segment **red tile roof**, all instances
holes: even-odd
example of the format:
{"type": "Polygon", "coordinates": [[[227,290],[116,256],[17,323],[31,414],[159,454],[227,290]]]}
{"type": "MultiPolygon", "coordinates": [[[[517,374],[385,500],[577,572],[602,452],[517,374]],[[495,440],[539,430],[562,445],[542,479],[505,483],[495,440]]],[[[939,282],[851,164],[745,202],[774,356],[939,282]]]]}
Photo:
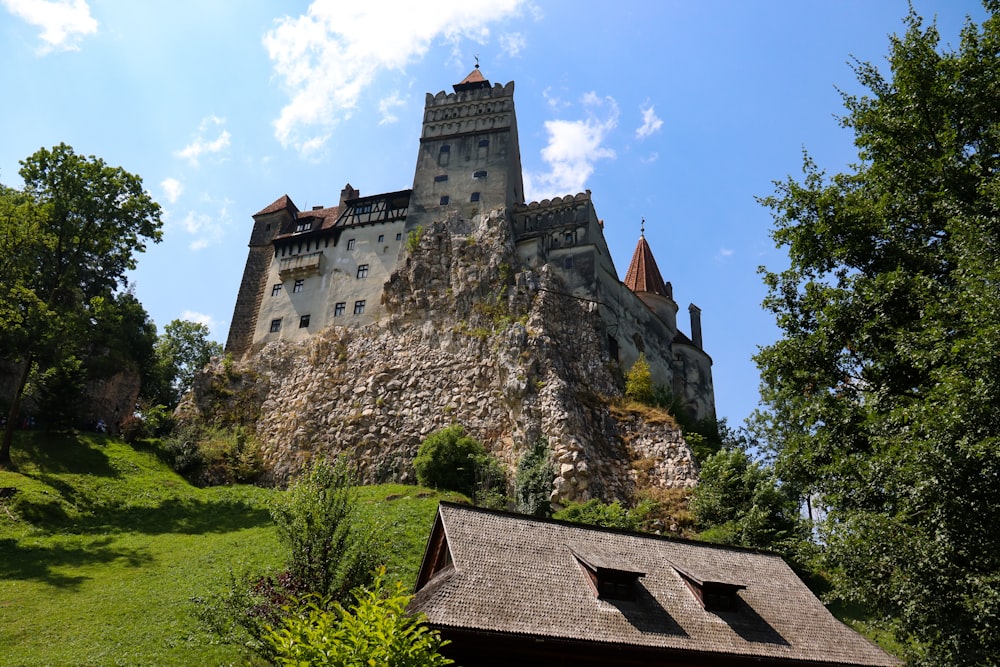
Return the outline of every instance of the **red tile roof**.
{"type": "Polygon", "coordinates": [[[257,213],[253,217],[277,212],[281,210],[290,208],[293,215],[298,212],[298,209],[287,194],[285,194],[274,202],[257,213]]]}
{"type": "Polygon", "coordinates": [[[624,284],[635,293],[642,292],[651,292],[667,298],[671,297],[656,263],[651,250],[643,235],[640,238],[635,250],[625,277],[624,284]]]}

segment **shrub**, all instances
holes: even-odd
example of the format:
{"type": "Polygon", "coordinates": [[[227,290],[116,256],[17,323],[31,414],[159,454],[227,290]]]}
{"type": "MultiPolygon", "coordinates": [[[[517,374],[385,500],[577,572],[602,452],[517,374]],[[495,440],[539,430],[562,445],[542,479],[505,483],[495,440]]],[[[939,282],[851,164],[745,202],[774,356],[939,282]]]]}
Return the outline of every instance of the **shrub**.
{"type": "Polygon", "coordinates": [[[654,397],[654,389],[650,367],[645,357],[644,353],[641,353],[626,375],[625,394],[627,398],[649,405],[653,405],[654,397]]]}
{"type": "Polygon", "coordinates": [[[353,475],[343,458],[333,464],[320,460],[314,463],[272,509],[279,539],[289,550],[288,571],[308,591],[345,603],[349,593],[355,587],[369,582],[371,573],[383,560],[381,550],[375,541],[376,531],[361,523],[357,511],[357,501],[353,475]]]}
{"type": "Polygon", "coordinates": [[[555,473],[551,460],[551,453],[547,439],[542,437],[527,451],[523,454],[518,463],[515,479],[515,488],[514,492],[517,511],[524,514],[545,517],[551,515],[551,505],[550,501],[555,473]]]}
{"type": "Polygon", "coordinates": [[[473,438],[467,435],[461,425],[454,424],[428,436],[420,446],[414,464],[418,481],[424,486],[455,491],[471,496],[476,492],[477,470],[482,464],[482,457],[489,456],[483,445],[473,438]]]}
{"type": "Polygon", "coordinates": [[[606,527],[633,530],[640,530],[640,518],[634,515],[617,500],[609,504],[597,499],[592,499],[584,503],[571,503],[553,514],[553,518],[560,520],[606,527]]]}
{"type": "Polygon", "coordinates": [[[189,422],[176,430],[162,442],[175,471],[179,472],[194,483],[203,486],[253,482],[259,475],[263,466],[259,443],[254,434],[249,428],[241,426],[205,426],[189,422]]]}
{"type": "Polygon", "coordinates": [[[290,609],[280,628],[269,632],[266,636],[276,663],[288,667],[314,666],[365,667],[384,665],[395,667],[437,667],[454,663],[443,656],[438,651],[446,643],[437,632],[428,628],[422,615],[412,616],[406,613],[406,606],[413,597],[403,592],[402,584],[398,582],[393,590],[386,590],[383,582],[385,571],[380,567],[370,587],[357,589],[354,593],[355,602],[348,610],[336,602],[328,607],[322,600],[307,598],[290,609]]]}
{"type": "Polygon", "coordinates": [[[149,437],[150,434],[145,421],[139,416],[135,415],[128,415],[122,421],[119,428],[119,434],[122,440],[130,444],[135,444],[140,440],[149,437]]]}

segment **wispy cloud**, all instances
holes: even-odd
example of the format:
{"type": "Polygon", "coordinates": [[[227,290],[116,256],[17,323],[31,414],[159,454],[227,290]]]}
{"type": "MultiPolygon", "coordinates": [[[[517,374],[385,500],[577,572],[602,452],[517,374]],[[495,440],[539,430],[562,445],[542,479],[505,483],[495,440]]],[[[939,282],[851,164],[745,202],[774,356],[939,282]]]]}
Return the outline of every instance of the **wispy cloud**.
{"type": "Polygon", "coordinates": [[[216,328],[217,324],[212,316],[210,315],[190,310],[184,310],[181,315],[180,319],[201,324],[209,328],[210,332],[216,328]]]}
{"type": "Polygon", "coordinates": [[[183,186],[181,182],[173,178],[165,178],[160,185],[164,192],[164,196],[169,203],[176,203],[183,191],[183,186]]]}
{"type": "Polygon", "coordinates": [[[587,117],[579,120],[553,120],[544,122],[549,142],[541,152],[542,159],[549,167],[549,171],[542,174],[525,173],[526,197],[529,201],[577,193],[585,189],[586,180],[593,174],[595,163],[599,160],[616,158],[616,151],[604,145],[609,133],[617,127],[620,114],[616,101],[610,97],[601,98],[592,92],[585,95],[582,101],[587,117]]]}
{"type": "Polygon", "coordinates": [[[232,224],[229,208],[232,203],[228,200],[212,200],[206,198],[205,202],[207,210],[189,210],[175,226],[169,218],[167,223],[174,228],[178,228],[193,238],[188,244],[189,250],[198,251],[219,243],[224,238],[226,229],[232,224]]]}
{"type": "Polygon", "coordinates": [[[32,25],[39,27],[42,31],[39,37],[44,44],[38,50],[43,54],[57,50],[71,51],[79,49],[79,43],[85,35],[97,33],[98,23],[90,14],[90,9],[86,0],[0,0],[2,4],[10,13],[32,25]]]}
{"type": "Polygon", "coordinates": [[[526,40],[522,33],[507,33],[500,35],[499,42],[505,54],[511,57],[518,57],[526,45],[526,40]]]}
{"type": "Polygon", "coordinates": [[[405,106],[405,102],[400,98],[398,92],[395,92],[390,95],[380,100],[378,106],[380,117],[379,125],[384,125],[397,122],[399,119],[392,110],[398,107],[405,106]]]}
{"type": "Polygon", "coordinates": [[[721,262],[729,259],[734,253],[733,249],[722,247],[719,251],[716,257],[716,260],[721,262]]]}
{"type": "Polygon", "coordinates": [[[663,120],[656,116],[654,107],[648,100],[640,109],[643,119],[642,125],[637,129],[635,134],[636,138],[642,140],[650,136],[660,130],[663,124],[663,120]]]}
{"type": "Polygon", "coordinates": [[[224,127],[226,119],[215,116],[209,116],[201,121],[195,139],[181,150],[175,152],[176,156],[187,160],[194,166],[199,165],[199,158],[204,154],[215,154],[223,151],[230,146],[231,135],[224,127]],[[218,135],[210,139],[205,136],[210,132],[214,133],[215,128],[221,128],[218,135]]]}
{"type": "Polygon", "coordinates": [[[314,0],[304,15],[279,19],[275,27],[264,35],[263,40],[277,76],[288,92],[291,99],[274,122],[275,136],[283,146],[296,148],[304,155],[321,150],[336,124],[351,115],[365,91],[382,71],[399,70],[424,56],[433,43],[440,40],[454,44],[465,38],[482,41],[489,37],[489,25],[519,13],[526,0],[498,0],[488,3],[471,3],[466,0],[436,0],[431,11],[422,3],[399,4],[390,0],[371,0],[361,3],[345,3],[334,0],[314,0]]]}

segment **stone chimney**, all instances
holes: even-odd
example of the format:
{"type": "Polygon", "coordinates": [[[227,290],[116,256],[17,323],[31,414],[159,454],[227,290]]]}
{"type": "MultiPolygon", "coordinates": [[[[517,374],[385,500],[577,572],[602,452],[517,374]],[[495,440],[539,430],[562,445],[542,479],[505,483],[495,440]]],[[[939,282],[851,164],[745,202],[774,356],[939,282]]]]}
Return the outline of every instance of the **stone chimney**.
{"type": "Polygon", "coordinates": [[[701,309],[693,303],[689,305],[689,309],[691,328],[691,340],[698,349],[703,349],[703,344],[701,320],[701,309]]]}
{"type": "Polygon", "coordinates": [[[347,183],[341,191],[339,205],[342,210],[347,200],[355,199],[360,196],[360,192],[354,188],[350,183],[347,183]]]}

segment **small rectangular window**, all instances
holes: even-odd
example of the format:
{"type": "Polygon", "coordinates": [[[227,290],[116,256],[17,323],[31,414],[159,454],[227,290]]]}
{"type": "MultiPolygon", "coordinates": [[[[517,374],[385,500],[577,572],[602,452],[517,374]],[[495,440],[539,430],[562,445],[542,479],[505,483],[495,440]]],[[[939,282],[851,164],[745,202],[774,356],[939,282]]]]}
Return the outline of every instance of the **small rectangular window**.
{"type": "Polygon", "coordinates": [[[357,279],[363,279],[367,278],[369,271],[369,264],[363,264],[358,266],[357,273],[357,279]]]}
{"type": "Polygon", "coordinates": [[[564,267],[565,269],[569,269],[573,268],[574,263],[573,260],[573,256],[568,256],[564,258],[564,267]]]}
{"type": "Polygon", "coordinates": [[[401,233],[397,233],[395,239],[396,241],[400,241],[402,237],[402,235],[401,233]]]}
{"type": "Polygon", "coordinates": [[[270,332],[272,333],[280,331],[282,319],[278,318],[272,320],[270,326],[270,332]]]}
{"type": "Polygon", "coordinates": [[[354,314],[356,315],[363,314],[365,309],[365,300],[357,300],[354,305],[354,314]]]}
{"type": "Polygon", "coordinates": [[[335,317],[344,315],[346,304],[345,302],[337,302],[335,305],[335,310],[334,315],[335,317]]]}
{"type": "Polygon", "coordinates": [[[380,243],[380,244],[384,242],[385,236],[386,235],[382,234],[378,236],[378,243],[380,243]]]}
{"type": "Polygon", "coordinates": [[[447,205],[449,202],[449,197],[447,196],[442,196],[440,199],[440,205],[447,205]]]}
{"type": "Polygon", "coordinates": [[[445,153],[450,152],[450,145],[445,144],[440,147],[440,153],[445,153]]]}
{"type": "Polygon", "coordinates": [[[299,328],[308,328],[310,321],[310,314],[305,314],[300,317],[300,321],[299,328]]]}
{"type": "Polygon", "coordinates": [[[311,221],[303,222],[297,223],[295,230],[297,232],[301,232],[310,230],[312,225],[311,221]]]}
{"type": "Polygon", "coordinates": [[[489,139],[483,139],[479,140],[478,145],[480,147],[488,147],[489,145],[489,139]]]}
{"type": "Polygon", "coordinates": [[[444,182],[448,180],[448,175],[444,174],[445,175],[438,175],[434,177],[434,181],[437,182],[444,182]]]}
{"type": "Polygon", "coordinates": [[[478,192],[474,192],[471,194],[470,201],[472,202],[476,202],[480,201],[480,193],[478,192]]]}
{"type": "Polygon", "coordinates": [[[347,249],[348,251],[353,250],[355,249],[356,241],[355,239],[348,239],[347,244],[347,249]]]}
{"type": "Polygon", "coordinates": [[[271,297],[279,295],[282,289],[282,285],[281,283],[277,283],[272,286],[271,297]]]}
{"type": "Polygon", "coordinates": [[[487,171],[485,170],[478,170],[474,172],[473,176],[475,179],[479,179],[486,178],[487,176],[487,171]]]}
{"type": "Polygon", "coordinates": [[[564,235],[564,243],[568,245],[569,245],[573,244],[574,240],[574,236],[573,232],[565,232],[564,235]]]}
{"type": "Polygon", "coordinates": [[[303,291],[304,287],[304,279],[296,279],[293,285],[293,293],[299,293],[303,291]]]}

